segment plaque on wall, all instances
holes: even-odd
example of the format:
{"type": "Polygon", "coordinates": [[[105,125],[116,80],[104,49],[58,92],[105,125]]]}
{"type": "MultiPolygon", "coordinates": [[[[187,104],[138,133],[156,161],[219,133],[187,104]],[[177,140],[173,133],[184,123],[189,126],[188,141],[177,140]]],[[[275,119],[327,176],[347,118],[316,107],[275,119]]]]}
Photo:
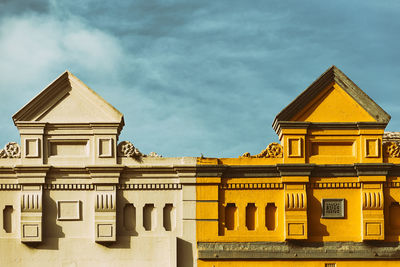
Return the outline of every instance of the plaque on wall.
{"type": "Polygon", "coordinates": [[[344,218],[345,216],[345,206],[344,208],[345,200],[343,199],[322,199],[322,218],[344,218]]]}

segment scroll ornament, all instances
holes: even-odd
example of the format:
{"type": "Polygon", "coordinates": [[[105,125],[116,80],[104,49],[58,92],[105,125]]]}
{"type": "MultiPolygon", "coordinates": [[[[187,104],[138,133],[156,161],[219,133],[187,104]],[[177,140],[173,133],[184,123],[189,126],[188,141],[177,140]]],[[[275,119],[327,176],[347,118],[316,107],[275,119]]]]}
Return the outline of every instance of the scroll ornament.
{"type": "Polygon", "coordinates": [[[21,154],[20,146],[16,143],[14,142],[10,142],[5,145],[4,149],[0,150],[0,158],[20,158],[21,154]]]}
{"type": "Polygon", "coordinates": [[[396,142],[388,142],[384,144],[385,148],[385,151],[388,156],[388,157],[393,158],[399,158],[400,156],[400,147],[398,143],[396,142]]]}
{"type": "Polygon", "coordinates": [[[127,141],[123,141],[119,143],[118,148],[118,152],[120,156],[127,157],[137,158],[148,157],[154,157],[158,158],[163,156],[159,155],[155,152],[151,152],[147,155],[146,155],[139,151],[139,149],[134,146],[131,142],[127,141]]]}
{"type": "Polygon", "coordinates": [[[269,144],[266,149],[265,149],[260,153],[257,155],[251,156],[249,152],[244,153],[241,157],[242,158],[282,158],[283,156],[283,147],[279,144],[274,142],[274,143],[269,144]]]}

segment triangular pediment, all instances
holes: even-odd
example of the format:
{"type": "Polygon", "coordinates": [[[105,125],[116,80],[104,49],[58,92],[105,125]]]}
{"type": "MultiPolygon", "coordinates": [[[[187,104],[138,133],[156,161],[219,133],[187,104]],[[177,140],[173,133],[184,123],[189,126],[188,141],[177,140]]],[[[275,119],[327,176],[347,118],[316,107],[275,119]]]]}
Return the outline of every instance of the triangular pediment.
{"type": "Polygon", "coordinates": [[[315,122],[315,123],[322,122],[375,122],[376,120],[356,101],[336,83],[333,83],[326,88],[300,111],[289,120],[292,121],[315,122]]]}
{"type": "Polygon", "coordinates": [[[24,121],[54,123],[67,123],[71,124],[78,123],[123,123],[123,115],[71,73],[66,71],[15,114],[13,117],[14,122],[24,121]]]}
{"type": "Polygon", "coordinates": [[[276,116],[273,125],[276,130],[279,122],[299,122],[322,123],[353,123],[362,122],[388,124],[390,116],[341,71],[337,67],[332,66],[314,82],[302,93],[276,116]]]}

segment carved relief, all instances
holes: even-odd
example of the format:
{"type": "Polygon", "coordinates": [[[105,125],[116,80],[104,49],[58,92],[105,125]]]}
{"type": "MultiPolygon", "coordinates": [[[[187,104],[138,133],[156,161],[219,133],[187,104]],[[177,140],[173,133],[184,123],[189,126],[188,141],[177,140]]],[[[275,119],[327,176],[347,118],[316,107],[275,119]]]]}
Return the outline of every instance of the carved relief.
{"type": "Polygon", "coordinates": [[[384,143],[384,150],[387,156],[391,158],[396,158],[400,157],[400,147],[398,143],[396,142],[388,142],[384,143]]]}
{"type": "Polygon", "coordinates": [[[96,212],[99,211],[101,212],[106,211],[115,211],[115,205],[114,192],[100,193],[98,192],[96,196],[95,210],[96,212]]]}
{"type": "Polygon", "coordinates": [[[118,150],[118,155],[124,157],[140,158],[143,157],[153,157],[158,158],[163,157],[155,152],[151,152],[147,155],[144,154],[137,149],[131,142],[127,141],[123,141],[119,143],[117,148],[118,150]]]}
{"type": "Polygon", "coordinates": [[[21,204],[21,211],[24,212],[40,212],[42,209],[42,192],[40,191],[36,192],[22,193],[21,204]]]}
{"type": "Polygon", "coordinates": [[[119,155],[126,157],[142,157],[143,155],[131,142],[127,141],[123,141],[118,144],[118,151],[119,155]]]}
{"type": "Polygon", "coordinates": [[[382,209],[383,207],[383,199],[382,192],[364,192],[363,203],[363,209],[382,209]]]}
{"type": "Polygon", "coordinates": [[[287,193],[286,196],[285,209],[288,210],[304,210],[306,209],[306,205],[305,194],[303,193],[287,193]]]}
{"type": "Polygon", "coordinates": [[[10,142],[5,145],[4,149],[0,150],[0,158],[20,158],[20,147],[17,143],[13,142],[10,142]]]}
{"type": "Polygon", "coordinates": [[[280,144],[276,143],[272,143],[268,145],[267,148],[257,155],[251,156],[252,155],[248,152],[245,153],[240,157],[245,158],[282,158],[283,156],[283,148],[280,144]]]}

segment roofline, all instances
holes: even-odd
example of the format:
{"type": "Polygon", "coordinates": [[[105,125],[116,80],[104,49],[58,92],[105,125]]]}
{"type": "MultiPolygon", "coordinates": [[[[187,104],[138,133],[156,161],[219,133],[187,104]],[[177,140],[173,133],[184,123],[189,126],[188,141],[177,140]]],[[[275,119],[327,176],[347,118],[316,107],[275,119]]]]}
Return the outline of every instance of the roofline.
{"type": "Polygon", "coordinates": [[[361,106],[375,119],[377,123],[382,123],[387,124],[390,120],[391,116],[387,113],[363,91],[349,78],[338,68],[334,65],[332,65],[306,89],[279,113],[275,118],[272,124],[273,129],[277,132],[279,121],[289,121],[294,115],[305,107],[308,103],[307,99],[314,98],[331,83],[335,82],[340,85],[343,90],[344,90],[361,106]]]}

